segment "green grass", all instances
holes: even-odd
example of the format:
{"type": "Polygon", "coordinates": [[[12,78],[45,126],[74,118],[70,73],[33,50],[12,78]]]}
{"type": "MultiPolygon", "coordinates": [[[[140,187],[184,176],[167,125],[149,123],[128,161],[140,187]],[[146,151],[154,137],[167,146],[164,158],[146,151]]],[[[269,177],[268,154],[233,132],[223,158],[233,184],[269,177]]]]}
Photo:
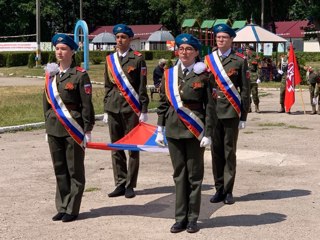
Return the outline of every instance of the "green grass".
{"type": "MultiPolygon", "coordinates": [[[[284,123],[280,122],[278,123],[266,123],[260,124],[257,126],[264,127],[282,127],[286,128],[299,129],[307,129],[311,130],[312,129],[307,127],[303,127],[292,125],[288,125],[284,123]]],[[[261,129],[263,130],[267,130],[269,129],[263,128],[261,129]]]]}
{"type": "Polygon", "coordinates": [[[89,187],[91,188],[86,188],[84,192],[90,192],[99,191],[102,189],[95,187],[89,187]]]}
{"type": "MultiPolygon", "coordinates": [[[[0,68],[0,76],[13,77],[37,76],[44,76],[44,71],[43,67],[35,68],[29,68],[26,66],[23,66],[19,67],[12,67],[8,68],[4,67],[0,68]]],[[[103,63],[99,64],[90,64],[89,67],[88,73],[90,77],[91,80],[94,81],[103,83],[104,81],[104,71],[105,65],[106,64],[103,63]]],[[[153,74],[153,69],[157,66],[158,62],[157,58],[154,60],[146,61],[148,71],[147,72],[147,77],[148,83],[146,83],[150,85],[153,84],[152,76],[153,74]]]]}

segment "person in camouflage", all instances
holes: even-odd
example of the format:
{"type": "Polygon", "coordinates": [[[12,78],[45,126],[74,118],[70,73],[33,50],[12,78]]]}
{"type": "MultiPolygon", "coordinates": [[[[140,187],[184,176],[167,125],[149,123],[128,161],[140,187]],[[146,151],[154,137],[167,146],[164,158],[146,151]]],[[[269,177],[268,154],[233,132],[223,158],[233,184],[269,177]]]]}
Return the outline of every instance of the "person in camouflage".
{"type": "Polygon", "coordinates": [[[250,100],[250,107],[249,112],[252,112],[251,104],[253,99],[253,102],[255,106],[255,112],[260,113],[259,107],[259,103],[258,88],[258,83],[261,83],[258,71],[258,60],[254,54],[253,52],[254,48],[250,46],[247,46],[246,49],[246,54],[248,64],[248,68],[250,71],[250,89],[251,93],[250,100]]]}

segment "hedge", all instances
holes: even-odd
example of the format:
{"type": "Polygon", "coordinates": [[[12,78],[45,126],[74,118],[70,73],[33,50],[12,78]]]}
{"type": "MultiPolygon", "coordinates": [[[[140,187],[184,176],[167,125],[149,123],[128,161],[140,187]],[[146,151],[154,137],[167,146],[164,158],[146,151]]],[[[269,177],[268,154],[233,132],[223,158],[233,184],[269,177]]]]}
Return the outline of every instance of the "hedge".
{"type": "MultiPolygon", "coordinates": [[[[30,54],[30,52],[0,52],[0,67],[24,66],[28,65],[30,54]]],[[[173,51],[164,51],[154,50],[152,51],[141,51],[141,52],[146,60],[150,60],[163,58],[168,59],[172,59],[175,57],[173,51]]],[[[316,52],[295,52],[299,63],[301,66],[307,62],[316,62],[320,61],[320,53],[316,52]]],[[[113,51],[90,51],[89,56],[89,61],[93,64],[98,64],[105,61],[106,56],[113,51]]],[[[54,51],[42,51],[41,54],[41,64],[43,65],[47,63],[56,61],[54,51]]],[[[76,55],[76,62],[83,62],[83,52],[78,52],[76,55]]],[[[275,59],[277,53],[273,53],[273,58],[275,59]]],[[[278,53],[278,57],[280,57],[281,53],[278,53]]]]}

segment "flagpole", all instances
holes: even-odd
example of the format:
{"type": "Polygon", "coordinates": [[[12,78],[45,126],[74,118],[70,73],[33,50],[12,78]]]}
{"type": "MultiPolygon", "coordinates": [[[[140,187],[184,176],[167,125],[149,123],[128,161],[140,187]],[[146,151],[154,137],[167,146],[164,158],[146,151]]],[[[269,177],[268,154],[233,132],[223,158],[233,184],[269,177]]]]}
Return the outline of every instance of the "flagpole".
{"type": "Polygon", "coordinates": [[[304,114],[306,114],[304,100],[303,101],[302,90],[301,85],[299,85],[300,94],[303,108],[304,114]]]}

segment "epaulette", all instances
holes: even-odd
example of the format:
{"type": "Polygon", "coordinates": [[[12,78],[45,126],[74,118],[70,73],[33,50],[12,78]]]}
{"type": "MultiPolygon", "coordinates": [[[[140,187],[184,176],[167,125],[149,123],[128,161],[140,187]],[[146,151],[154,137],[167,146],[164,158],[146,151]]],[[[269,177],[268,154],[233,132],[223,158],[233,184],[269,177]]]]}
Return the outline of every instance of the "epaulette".
{"type": "Polygon", "coordinates": [[[83,68],[79,66],[78,67],[77,65],[76,70],[84,73],[85,72],[87,71],[83,68]]]}
{"type": "Polygon", "coordinates": [[[134,51],[134,55],[139,56],[139,57],[143,55],[139,52],[138,51],[134,51]]]}
{"type": "Polygon", "coordinates": [[[215,46],[212,48],[212,52],[216,51],[218,48],[219,47],[215,46]]]}
{"type": "Polygon", "coordinates": [[[236,55],[244,59],[246,59],[245,55],[242,54],[238,52],[236,52],[236,55]]]}

